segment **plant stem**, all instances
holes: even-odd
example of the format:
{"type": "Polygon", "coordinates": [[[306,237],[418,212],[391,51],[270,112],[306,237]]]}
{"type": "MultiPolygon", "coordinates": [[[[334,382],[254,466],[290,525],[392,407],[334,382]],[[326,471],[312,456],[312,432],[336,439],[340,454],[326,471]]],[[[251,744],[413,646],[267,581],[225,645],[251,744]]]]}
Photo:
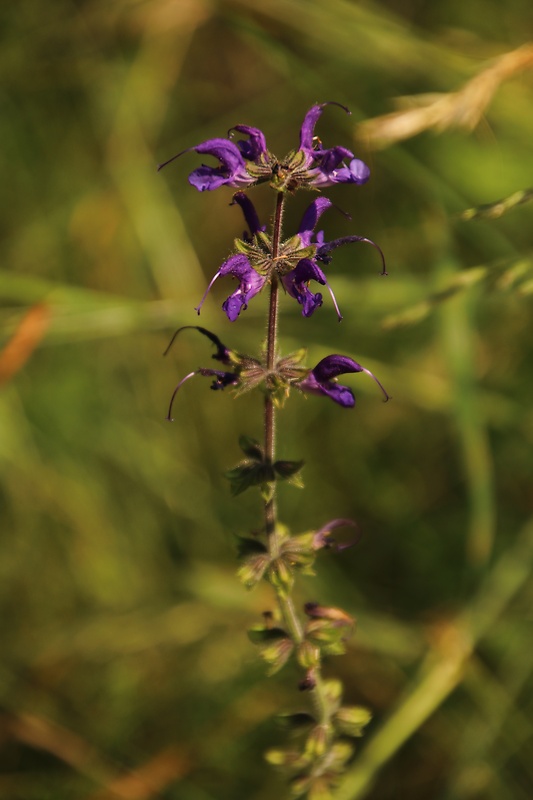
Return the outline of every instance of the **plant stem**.
{"type": "MultiPolygon", "coordinates": [[[[279,284],[277,272],[272,270],[268,319],[266,363],[268,371],[273,371],[275,366],[277,351],[279,284]]],[[[296,611],[292,597],[278,591],[277,596],[278,604],[285,624],[296,646],[304,641],[303,627],[296,611]]],[[[265,392],[264,418],[265,440],[265,458],[272,465],[275,460],[275,407],[270,391],[265,392]]],[[[277,519],[276,496],[276,483],[274,482],[271,495],[265,502],[265,527],[270,555],[278,550],[276,527],[277,519]]],[[[329,724],[330,715],[324,691],[320,668],[316,667],[314,671],[315,687],[311,693],[313,704],[318,721],[322,724],[329,724]]],[[[272,261],[276,261],[279,255],[285,195],[280,192],[277,196],[273,225],[272,248],[272,261]]]]}
{"type": "MultiPolygon", "coordinates": [[[[268,318],[266,364],[269,371],[273,371],[275,365],[277,345],[278,317],[278,306],[279,284],[277,274],[273,269],[270,287],[270,300],[268,318]]],[[[267,391],[265,395],[264,421],[265,433],[265,458],[271,465],[275,460],[275,409],[271,394],[267,391]]],[[[284,199],[284,193],[278,193],[273,226],[272,251],[272,259],[274,263],[279,255],[279,247],[281,235],[284,199]]],[[[275,483],[274,484],[271,497],[265,504],[265,527],[271,550],[276,540],[276,506],[275,483]]]]}

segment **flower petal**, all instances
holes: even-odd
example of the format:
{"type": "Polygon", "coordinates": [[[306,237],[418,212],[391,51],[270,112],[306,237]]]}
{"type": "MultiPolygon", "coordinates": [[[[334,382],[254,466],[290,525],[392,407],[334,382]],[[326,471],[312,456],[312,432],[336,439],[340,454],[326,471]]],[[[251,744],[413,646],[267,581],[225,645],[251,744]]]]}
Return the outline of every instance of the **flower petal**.
{"type": "Polygon", "coordinates": [[[223,185],[233,186],[237,188],[248,186],[256,181],[247,171],[244,159],[235,143],[227,139],[215,138],[186,149],[159,166],[158,171],[185,153],[192,151],[197,153],[210,155],[219,160],[220,164],[214,167],[203,165],[192,172],[189,176],[189,182],[200,191],[213,190],[223,185]]]}
{"type": "Polygon", "coordinates": [[[227,298],[222,307],[230,321],[235,321],[240,313],[241,309],[246,309],[249,300],[262,290],[266,278],[258,274],[251,265],[247,257],[243,254],[236,254],[225,261],[218,272],[219,276],[231,275],[239,280],[239,288],[227,298]]]}
{"type": "Polygon", "coordinates": [[[267,153],[266,140],[263,132],[259,129],[244,125],[236,125],[231,129],[247,135],[249,137],[248,141],[244,140],[237,141],[236,144],[245,159],[255,162],[259,161],[260,156],[267,153]]]}
{"type": "Polygon", "coordinates": [[[231,205],[238,204],[242,210],[250,232],[250,236],[244,236],[245,240],[249,241],[257,233],[265,230],[267,226],[261,226],[257,212],[252,202],[244,192],[238,192],[234,194],[231,205]]]}
{"type": "Polygon", "coordinates": [[[298,231],[302,243],[302,247],[306,247],[310,245],[314,230],[322,214],[333,205],[330,199],[322,196],[315,199],[308,207],[304,213],[298,231]]]}
{"type": "Polygon", "coordinates": [[[337,354],[333,354],[326,357],[319,362],[312,371],[314,375],[319,382],[329,381],[337,377],[342,374],[362,372],[364,368],[357,362],[346,356],[337,354]]]}
{"type": "Polygon", "coordinates": [[[348,108],[334,101],[330,101],[314,105],[307,113],[302,124],[300,132],[300,149],[310,151],[314,150],[314,128],[324,109],[328,105],[336,105],[343,109],[346,113],[351,114],[348,108]]]}
{"type": "Polygon", "coordinates": [[[288,293],[302,305],[302,314],[306,317],[310,317],[316,309],[321,306],[323,302],[321,293],[313,294],[307,285],[310,280],[314,280],[323,285],[327,284],[326,277],[315,261],[308,259],[301,259],[293,270],[286,275],[282,277],[283,284],[288,293]]]}

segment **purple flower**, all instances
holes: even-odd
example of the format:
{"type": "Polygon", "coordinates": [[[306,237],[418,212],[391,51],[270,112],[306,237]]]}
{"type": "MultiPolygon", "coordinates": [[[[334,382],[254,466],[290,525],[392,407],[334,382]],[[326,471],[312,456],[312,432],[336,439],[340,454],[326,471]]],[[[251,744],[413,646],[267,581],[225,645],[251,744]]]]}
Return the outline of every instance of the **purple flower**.
{"type": "Polygon", "coordinates": [[[361,185],[367,182],[370,176],[370,171],[368,167],[363,161],[356,159],[351,151],[341,146],[337,146],[327,149],[323,148],[321,141],[314,134],[315,126],[325,107],[332,104],[344,109],[347,114],[351,113],[347,108],[338,103],[322,103],[314,106],[306,113],[300,132],[300,149],[306,156],[305,165],[307,185],[319,188],[330,186],[341,183],[351,183],[361,185]],[[348,166],[344,162],[345,158],[350,160],[348,166]]]}
{"type": "Polygon", "coordinates": [[[247,171],[245,158],[236,144],[229,139],[215,138],[184,150],[158,166],[158,171],[185,153],[194,151],[200,154],[210,155],[219,160],[220,164],[216,167],[203,165],[194,170],[189,176],[189,183],[200,191],[214,190],[224,185],[239,188],[248,186],[256,182],[256,178],[252,177],[247,171]]]}
{"type": "Polygon", "coordinates": [[[336,354],[332,354],[321,360],[308,374],[305,378],[297,383],[298,387],[305,392],[327,396],[343,407],[348,408],[355,406],[355,397],[352,391],[347,387],[337,383],[336,378],[343,374],[365,372],[378,384],[385,397],[386,402],[390,397],[380,382],[371,372],[349,357],[336,354]]]}
{"type": "MultiPolygon", "coordinates": [[[[195,329],[211,340],[217,349],[212,358],[221,362],[225,369],[200,368],[189,373],[179,381],[173,392],[168,410],[167,419],[172,422],[172,409],[175,398],[182,385],[197,374],[213,378],[211,389],[220,390],[232,385],[240,394],[264,384],[267,391],[275,393],[281,389],[281,396],[286,399],[292,386],[305,392],[327,396],[346,409],[355,405],[355,397],[348,387],[338,384],[336,380],[340,374],[365,372],[378,384],[387,401],[390,397],[378,379],[368,370],[347,356],[335,354],[325,357],[311,371],[300,364],[305,356],[305,350],[300,350],[285,357],[278,359],[273,370],[266,367],[265,363],[249,356],[240,354],[226,347],[215,334],[200,326],[184,326],[176,331],[164,353],[166,356],[180,332],[187,329],[195,329]]],[[[346,524],[346,520],[336,520],[323,528],[319,534],[325,536],[330,529],[341,524],[346,524]]]]}
{"type": "Polygon", "coordinates": [[[322,295],[321,293],[314,294],[308,287],[309,281],[314,280],[323,285],[327,285],[327,281],[324,274],[313,259],[303,259],[298,262],[297,266],[286,275],[282,277],[282,282],[289,295],[296,299],[302,307],[302,315],[306,317],[310,317],[316,309],[323,304],[322,295]]]}
{"type": "Polygon", "coordinates": [[[296,268],[283,277],[282,281],[288,293],[296,299],[303,306],[302,313],[306,317],[311,316],[315,309],[322,305],[322,297],[321,293],[313,294],[307,285],[310,280],[314,280],[327,287],[332,299],[339,321],[342,317],[334,294],[322,270],[317,262],[327,265],[331,262],[331,251],[344,244],[359,242],[367,242],[377,249],[380,254],[382,262],[382,276],[387,274],[384,256],[380,248],[371,240],[365,237],[355,235],[343,237],[325,243],[323,230],[314,234],[314,229],[323,213],[333,205],[327,197],[318,197],[309,206],[304,213],[299,227],[298,235],[303,249],[312,246],[316,248],[313,258],[304,259],[297,264],[296,268]]]}
{"type": "Polygon", "coordinates": [[[163,355],[167,355],[171,348],[176,338],[181,331],[188,329],[195,329],[211,340],[217,349],[212,358],[221,362],[225,365],[233,367],[233,371],[226,371],[207,368],[201,368],[191,372],[179,381],[172,394],[166,419],[173,422],[172,413],[173,403],[178,392],[182,385],[189,379],[198,374],[205,376],[214,378],[210,388],[214,390],[224,389],[226,386],[233,385],[238,383],[241,369],[241,358],[235,353],[225,346],[215,334],[204,328],[199,326],[184,326],[175,332],[163,355]]]}
{"type": "Polygon", "coordinates": [[[287,293],[302,306],[302,316],[309,317],[324,303],[321,292],[314,292],[308,287],[311,280],[327,288],[330,293],[339,321],[342,317],[336,299],[320,264],[327,265],[331,260],[331,252],[341,245],[361,241],[369,243],[379,251],[383,266],[382,274],[386,274],[383,253],[375,243],[365,237],[357,236],[347,236],[325,243],[323,231],[314,231],[322,214],[333,205],[327,197],[317,197],[307,208],[302,218],[297,235],[279,245],[278,259],[272,258],[272,242],[261,225],[253,203],[243,192],[236,192],[231,203],[239,205],[243,212],[249,231],[245,231],[242,240],[236,242],[238,252],[227,259],[211,280],[196,310],[198,314],[214,282],[221,276],[231,275],[239,281],[239,287],[226,300],[222,306],[230,321],[235,321],[242,310],[247,308],[248,303],[274,275],[278,277],[287,293]]]}
{"type": "Polygon", "coordinates": [[[231,275],[239,281],[239,287],[227,298],[222,307],[230,321],[235,321],[242,309],[246,309],[250,299],[260,292],[265,284],[266,278],[255,271],[246,255],[238,253],[232,256],[225,261],[210,282],[199,304],[195,309],[199,315],[206,297],[214,283],[220,276],[231,275]]]}
{"type": "Polygon", "coordinates": [[[212,156],[220,162],[217,166],[202,165],[189,174],[189,182],[200,191],[214,190],[225,185],[235,188],[244,188],[253,184],[269,181],[277,191],[294,191],[299,188],[321,188],[341,183],[361,185],[369,179],[370,171],[364,162],[356,158],[350,150],[341,145],[326,149],[313,131],[326,105],[337,105],[349,113],[348,109],[338,103],[321,103],[313,106],[306,114],[300,132],[300,147],[287,155],[285,159],[280,160],[268,151],[264,134],[260,129],[241,124],[234,126],[229,132],[229,138],[215,138],[186,149],[159,165],[159,170],[183,154],[193,151],[199,154],[212,156]],[[245,138],[233,140],[233,131],[242,134],[245,138]]]}

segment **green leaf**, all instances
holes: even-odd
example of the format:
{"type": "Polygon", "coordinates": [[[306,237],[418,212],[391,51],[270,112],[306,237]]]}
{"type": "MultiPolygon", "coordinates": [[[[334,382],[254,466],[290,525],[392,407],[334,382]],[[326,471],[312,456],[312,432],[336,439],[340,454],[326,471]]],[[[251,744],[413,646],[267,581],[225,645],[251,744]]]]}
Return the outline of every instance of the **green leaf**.
{"type": "Polygon", "coordinates": [[[245,435],[241,435],[238,440],[240,449],[251,459],[255,461],[262,462],[264,461],[264,454],[263,449],[259,442],[253,438],[245,435]]]}
{"type": "Polygon", "coordinates": [[[247,489],[253,486],[261,486],[274,478],[272,466],[262,463],[246,461],[225,473],[225,477],[230,481],[232,494],[235,496],[243,492],[247,489]]]}
{"type": "Polygon", "coordinates": [[[288,635],[286,631],[280,628],[267,628],[266,626],[254,626],[248,630],[248,638],[255,644],[262,644],[288,638],[288,635]]]}
{"type": "Polygon", "coordinates": [[[315,720],[311,714],[304,712],[297,712],[295,713],[284,713],[277,715],[276,719],[282,728],[293,730],[300,730],[304,728],[307,728],[315,723],[315,720]]]}
{"type": "Polygon", "coordinates": [[[274,471],[279,478],[283,480],[289,479],[296,475],[302,468],[304,464],[304,460],[297,461],[279,460],[274,463],[273,467],[274,471]]]}

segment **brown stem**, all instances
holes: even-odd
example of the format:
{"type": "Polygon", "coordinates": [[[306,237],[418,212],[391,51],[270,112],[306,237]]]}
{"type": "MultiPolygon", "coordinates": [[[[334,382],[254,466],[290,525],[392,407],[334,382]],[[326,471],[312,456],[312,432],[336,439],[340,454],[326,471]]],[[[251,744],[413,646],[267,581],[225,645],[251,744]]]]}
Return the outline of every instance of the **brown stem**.
{"type": "MultiPolygon", "coordinates": [[[[270,287],[270,300],[268,318],[266,363],[268,371],[273,371],[275,365],[277,345],[279,284],[276,272],[273,269],[270,287]]],[[[264,422],[265,430],[265,458],[271,465],[275,460],[275,407],[271,396],[267,389],[265,396],[264,422]]],[[[272,252],[272,259],[274,263],[279,254],[279,247],[281,235],[284,197],[283,193],[278,192],[273,227],[272,252]]],[[[272,496],[265,504],[265,527],[268,538],[275,537],[276,521],[276,508],[275,487],[274,483],[272,496]]],[[[271,539],[273,544],[276,539],[271,539]]]]}

